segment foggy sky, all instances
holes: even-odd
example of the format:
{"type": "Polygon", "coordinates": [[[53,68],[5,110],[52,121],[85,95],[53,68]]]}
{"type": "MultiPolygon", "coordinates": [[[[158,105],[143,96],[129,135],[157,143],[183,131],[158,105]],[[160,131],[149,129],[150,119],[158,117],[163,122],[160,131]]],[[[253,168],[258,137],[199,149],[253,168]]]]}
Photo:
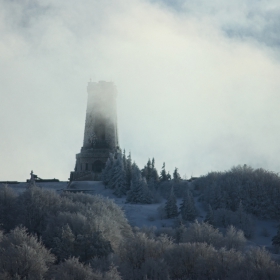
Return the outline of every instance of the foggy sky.
{"type": "Polygon", "coordinates": [[[0,0],[0,130],[1,134],[0,149],[0,180],[26,180],[32,168],[41,178],[52,178],[67,179],[75,164],[75,154],[79,152],[82,145],[85,120],[88,81],[113,81],[118,89],[118,122],[120,146],[132,152],[132,157],[142,168],[149,158],[155,157],[156,167],[160,170],[164,160],[171,174],[176,166],[183,177],[195,176],[218,170],[223,171],[240,164],[262,167],[276,172],[280,172],[280,121],[279,99],[280,82],[279,37],[280,5],[278,0],[265,1],[241,0],[231,1],[217,0],[213,1],[201,0],[196,1],[138,0],[69,1],[57,0],[0,0]]]}

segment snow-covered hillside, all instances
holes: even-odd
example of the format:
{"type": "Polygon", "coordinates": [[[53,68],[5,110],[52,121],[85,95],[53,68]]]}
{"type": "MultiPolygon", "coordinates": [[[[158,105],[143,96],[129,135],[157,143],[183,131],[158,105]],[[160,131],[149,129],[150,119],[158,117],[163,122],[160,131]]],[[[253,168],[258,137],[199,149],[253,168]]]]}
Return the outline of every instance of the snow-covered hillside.
{"type": "MultiPolygon", "coordinates": [[[[99,195],[112,200],[123,210],[131,226],[135,226],[140,228],[145,227],[156,227],[157,229],[161,229],[174,226],[175,219],[162,219],[158,208],[165,205],[166,200],[163,199],[160,203],[150,204],[134,204],[126,203],[126,196],[119,198],[113,194],[113,190],[105,188],[103,183],[98,181],[82,181],[78,182],[72,182],[69,186],[69,182],[64,182],[38,183],[37,186],[60,193],[64,191],[79,192],[88,193],[94,195],[99,195]]],[[[271,239],[276,233],[279,222],[274,220],[265,220],[255,219],[255,228],[253,237],[247,241],[248,246],[264,246],[271,251],[271,239]]],[[[204,220],[206,213],[203,208],[197,197],[195,199],[196,208],[197,208],[199,212],[197,219],[199,222],[204,220]]],[[[18,193],[22,193],[25,189],[28,183],[19,183],[21,184],[9,185],[18,193]]],[[[183,199],[176,199],[178,207],[183,199]]]]}

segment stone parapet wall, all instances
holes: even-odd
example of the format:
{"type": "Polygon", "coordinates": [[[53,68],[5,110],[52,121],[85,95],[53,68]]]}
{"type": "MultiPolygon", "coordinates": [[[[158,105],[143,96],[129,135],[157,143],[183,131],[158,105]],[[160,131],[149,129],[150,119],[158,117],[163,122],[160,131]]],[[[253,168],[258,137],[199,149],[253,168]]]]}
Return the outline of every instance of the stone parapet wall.
{"type": "Polygon", "coordinates": [[[70,175],[70,181],[100,181],[102,173],[98,172],[82,172],[76,171],[78,172],[71,172],[70,175]]]}
{"type": "Polygon", "coordinates": [[[81,158],[88,158],[92,157],[97,158],[104,158],[102,157],[108,158],[111,151],[111,149],[84,149],[82,148],[80,153],[76,154],[76,159],[81,158]]]}

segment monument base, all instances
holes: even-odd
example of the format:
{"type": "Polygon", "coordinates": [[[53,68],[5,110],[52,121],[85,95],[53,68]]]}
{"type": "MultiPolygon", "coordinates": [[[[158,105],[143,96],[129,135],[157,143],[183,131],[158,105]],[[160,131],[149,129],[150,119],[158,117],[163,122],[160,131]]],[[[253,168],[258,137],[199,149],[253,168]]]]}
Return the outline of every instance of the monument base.
{"type": "Polygon", "coordinates": [[[76,171],[78,172],[74,171],[70,173],[70,177],[69,180],[72,181],[101,181],[102,172],[97,172],[87,171],[89,172],[81,171],[82,172],[76,171]]]}

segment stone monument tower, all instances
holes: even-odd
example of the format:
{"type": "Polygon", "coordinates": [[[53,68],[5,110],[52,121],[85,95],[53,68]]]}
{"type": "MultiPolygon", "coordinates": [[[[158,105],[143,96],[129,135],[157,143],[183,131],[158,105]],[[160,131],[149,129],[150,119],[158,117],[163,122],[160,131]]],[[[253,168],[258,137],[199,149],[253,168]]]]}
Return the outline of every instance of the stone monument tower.
{"type": "Polygon", "coordinates": [[[116,99],[117,93],[115,85],[111,82],[99,81],[98,83],[94,82],[89,82],[87,88],[88,95],[85,126],[84,135],[83,146],[80,153],[76,154],[76,160],[75,171],[70,173],[70,181],[86,181],[95,180],[93,181],[101,180],[101,173],[109,156],[110,152],[115,151],[118,147],[117,115],[116,104],[116,99]]]}

